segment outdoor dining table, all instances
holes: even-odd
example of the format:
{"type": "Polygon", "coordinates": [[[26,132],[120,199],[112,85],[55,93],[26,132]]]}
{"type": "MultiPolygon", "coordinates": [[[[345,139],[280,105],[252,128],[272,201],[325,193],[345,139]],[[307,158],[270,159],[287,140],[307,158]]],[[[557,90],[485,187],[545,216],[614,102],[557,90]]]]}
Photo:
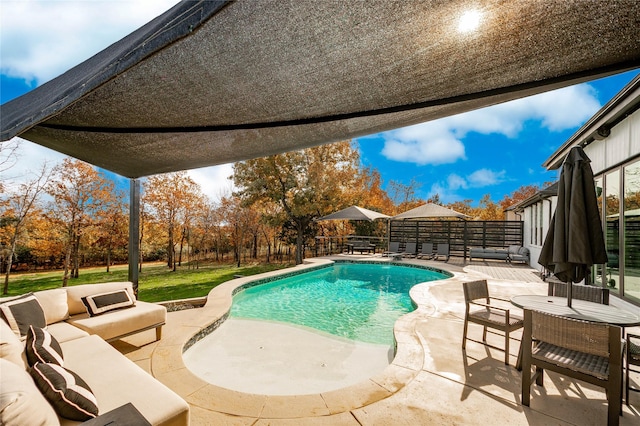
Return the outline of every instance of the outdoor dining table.
{"type": "Polygon", "coordinates": [[[576,299],[572,299],[572,307],[567,306],[567,298],[565,297],[538,295],[519,295],[513,296],[510,300],[512,304],[520,308],[534,310],[549,314],[561,316],[576,319],[596,322],[607,323],[623,327],[640,325],[640,316],[634,313],[612,305],[608,305],[576,299]]]}
{"type": "MultiPolygon", "coordinates": [[[[510,298],[511,303],[519,308],[533,310],[549,314],[556,315],[581,320],[611,324],[623,327],[640,325],[640,315],[615,306],[591,302],[577,299],[573,299],[571,308],[567,304],[567,298],[563,297],[539,295],[517,295],[510,298]]],[[[521,345],[516,365],[517,370],[521,371],[522,353],[523,349],[521,345]]]]}

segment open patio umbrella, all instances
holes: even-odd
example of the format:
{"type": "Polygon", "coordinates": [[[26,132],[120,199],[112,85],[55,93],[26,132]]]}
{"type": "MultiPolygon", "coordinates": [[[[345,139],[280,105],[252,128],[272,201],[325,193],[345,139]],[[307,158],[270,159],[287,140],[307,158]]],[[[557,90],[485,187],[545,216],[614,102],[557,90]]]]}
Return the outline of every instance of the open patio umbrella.
{"type": "Polygon", "coordinates": [[[390,216],[364,208],[356,206],[349,207],[317,219],[318,221],[329,220],[361,220],[372,221],[378,219],[382,219],[389,218],[390,216]]]}
{"type": "Polygon", "coordinates": [[[571,283],[578,283],[589,276],[591,267],[595,264],[603,264],[607,262],[607,257],[596,193],[593,174],[590,164],[590,160],[581,147],[577,146],[571,149],[563,164],[558,187],[558,203],[540,254],[539,263],[552,272],[559,280],[568,283],[568,306],[571,306],[572,290],[571,283]]]}
{"type": "Polygon", "coordinates": [[[469,216],[451,209],[432,203],[427,203],[397,215],[392,218],[393,220],[408,219],[439,218],[437,217],[451,217],[463,219],[468,219],[469,216]]]}

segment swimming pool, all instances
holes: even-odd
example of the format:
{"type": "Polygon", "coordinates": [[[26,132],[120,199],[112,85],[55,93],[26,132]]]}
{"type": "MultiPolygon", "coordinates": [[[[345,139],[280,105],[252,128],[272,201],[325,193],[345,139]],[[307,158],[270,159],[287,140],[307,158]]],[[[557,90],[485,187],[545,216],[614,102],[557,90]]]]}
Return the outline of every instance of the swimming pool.
{"type": "Polygon", "coordinates": [[[330,266],[325,266],[304,272],[285,273],[275,277],[259,279],[235,287],[229,318],[218,322],[205,333],[199,335],[183,353],[183,361],[189,370],[207,382],[228,389],[246,393],[270,395],[292,395],[315,394],[347,387],[363,381],[383,371],[395,358],[394,324],[398,318],[414,309],[409,293],[410,288],[419,283],[454,276],[446,271],[378,262],[363,263],[337,262],[330,266]]]}
{"type": "Polygon", "coordinates": [[[234,296],[230,317],[265,320],[289,323],[311,328],[340,337],[368,343],[394,345],[393,326],[398,318],[414,309],[409,293],[410,288],[419,283],[451,277],[447,272],[423,268],[383,263],[356,263],[338,262],[331,266],[247,288],[234,296]]]}

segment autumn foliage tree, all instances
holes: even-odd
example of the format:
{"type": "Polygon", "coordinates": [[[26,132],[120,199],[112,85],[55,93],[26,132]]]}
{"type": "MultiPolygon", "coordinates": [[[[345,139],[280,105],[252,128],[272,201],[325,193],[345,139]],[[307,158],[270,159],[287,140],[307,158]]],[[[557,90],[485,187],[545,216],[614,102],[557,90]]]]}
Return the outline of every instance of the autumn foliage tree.
{"type": "Polygon", "coordinates": [[[50,172],[44,164],[34,178],[24,183],[19,185],[17,189],[9,194],[6,198],[2,200],[2,213],[0,220],[2,223],[2,235],[6,241],[4,245],[8,248],[5,259],[6,263],[5,268],[6,268],[2,295],[7,295],[9,286],[9,277],[11,272],[13,259],[16,252],[17,245],[19,240],[25,231],[27,223],[32,216],[40,196],[44,190],[50,172]]]}
{"type": "Polygon", "coordinates": [[[176,249],[176,243],[183,243],[191,223],[193,206],[202,202],[203,197],[199,185],[183,171],[152,176],[144,183],[142,200],[145,205],[145,213],[153,217],[163,227],[166,237],[167,266],[175,271],[177,262],[176,249]]]}
{"type": "Polygon", "coordinates": [[[53,198],[49,216],[53,223],[57,224],[64,229],[64,243],[65,247],[63,285],[66,287],[70,272],[72,277],[77,278],[79,273],[79,253],[82,237],[87,228],[95,223],[97,212],[104,207],[106,201],[114,191],[113,182],[107,179],[90,165],[79,160],[65,158],[63,162],[54,168],[52,176],[47,185],[47,191],[53,198]]]}
{"type": "Polygon", "coordinates": [[[541,190],[537,185],[524,185],[515,190],[511,194],[505,195],[499,203],[503,211],[515,204],[525,200],[534,195],[541,190]]]}
{"type": "Polygon", "coordinates": [[[314,219],[334,210],[337,206],[341,206],[341,199],[346,189],[350,188],[358,171],[359,156],[349,140],[347,141],[240,162],[234,165],[234,183],[239,190],[237,194],[246,205],[261,201],[269,201],[280,205],[290,227],[295,232],[296,252],[296,264],[302,264],[304,235],[314,219]]]}

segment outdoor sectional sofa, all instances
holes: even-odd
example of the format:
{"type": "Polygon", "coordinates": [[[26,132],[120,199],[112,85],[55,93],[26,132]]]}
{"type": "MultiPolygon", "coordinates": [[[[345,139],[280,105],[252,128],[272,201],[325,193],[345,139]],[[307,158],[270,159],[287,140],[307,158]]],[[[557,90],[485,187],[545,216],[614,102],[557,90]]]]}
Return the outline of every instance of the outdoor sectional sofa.
{"type": "Polygon", "coordinates": [[[501,248],[480,248],[476,247],[470,248],[469,255],[470,260],[473,260],[474,258],[503,260],[508,262],[512,262],[516,261],[520,262],[529,263],[530,254],[529,249],[518,245],[510,245],[507,249],[501,248]]]}
{"type": "MultiPolygon", "coordinates": [[[[83,419],[76,417],[100,415],[116,410],[123,412],[129,402],[151,425],[189,425],[189,406],[184,400],[106,342],[155,327],[157,340],[162,336],[160,331],[166,320],[166,307],[135,300],[131,282],[114,282],[75,286],[37,292],[15,298],[0,299],[0,423],[4,425],[78,425],[83,419]],[[64,384],[53,391],[46,385],[55,386],[61,379],[64,384]],[[60,391],[66,386],[69,393],[60,391]],[[72,380],[67,379],[75,374],[72,380]]],[[[143,419],[131,420],[136,425],[143,419]]]]}

